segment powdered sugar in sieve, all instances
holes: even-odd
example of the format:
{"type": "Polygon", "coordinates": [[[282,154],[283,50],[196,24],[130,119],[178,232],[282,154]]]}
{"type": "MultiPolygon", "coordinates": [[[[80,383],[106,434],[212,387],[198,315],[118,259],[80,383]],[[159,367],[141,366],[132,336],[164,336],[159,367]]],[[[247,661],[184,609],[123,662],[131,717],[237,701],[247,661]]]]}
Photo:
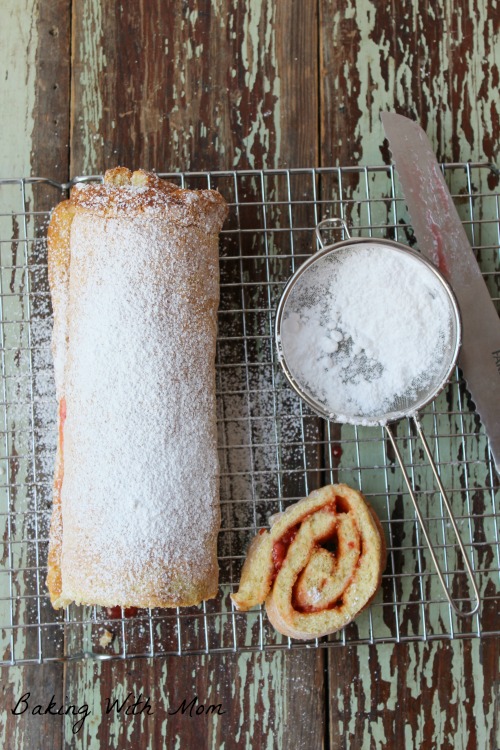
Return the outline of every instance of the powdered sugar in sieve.
{"type": "Polygon", "coordinates": [[[320,413],[334,421],[361,424],[383,424],[415,411],[429,399],[448,377],[456,356],[459,334],[456,304],[441,276],[417,254],[388,242],[352,240],[334,247],[333,251],[318,253],[305,269],[298,272],[282,301],[279,312],[278,348],[293,383],[320,413]]]}

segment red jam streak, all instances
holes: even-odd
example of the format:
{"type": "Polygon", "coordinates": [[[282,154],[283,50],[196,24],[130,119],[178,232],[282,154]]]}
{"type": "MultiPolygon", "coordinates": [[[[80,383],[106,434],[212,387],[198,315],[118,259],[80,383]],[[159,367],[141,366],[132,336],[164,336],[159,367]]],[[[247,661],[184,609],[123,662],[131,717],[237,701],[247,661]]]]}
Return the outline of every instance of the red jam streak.
{"type": "MultiPolygon", "coordinates": [[[[290,529],[279,539],[274,543],[272,551],[272,558],[275,570],[275,575],[279,572],[287,555],[288,549],[295,538],[302,523],[310,516],[317,511],[313,511],[306,515],[294,526],[290,529]]],[[[318,510],[327,511],[335,514],[342,513],[349,513],[351,509],[349,505],[341,498],[337,497],[318,510]]],[[[327,542],[327,539],[322,539],[321,542],[327,542]]],[[[264,533],[264,530],[260,530],[259,533],[264,533]]],[[[349,546],[354,545],[351,541],[349,546]]]]}
{"type": "MultiPolygon", "coordinates": [[[[116,606],[112,607],[106,607],[106,614],[108,619],[122,619],[122,610],[121,606],[116,606]]],[[[127,607],[123,609],[123,618],[131,618],[136,616],[138,612],[138,607],[127,607]]]]}
{"type": "Polygon", "coordinates": [[[272,553],[272,557],[276,573],[278,573],[282,566],[288,551],[289,546],[293,542],[301,524],[298,524],[293,527],[274,543],[272,553]]]}
{"type": "Polygon", "coordinates": [[[433,223],[430,223],[429,228],[430,228],[434,243],[434,246],[437,258],[437,264],[439,269],[445,276],[449,276],[449,270],[447,266],[446,258],[443,247],[443,243],[441,231],[439,226],[433,223]]]}
{"type": "MultiPolygon", "coordinates": [[[[290,529],[279,539],[273,544],[272,557],[276,574],[278,573],[282,566],[287,554],[289,546],[293,541],[302,523],[310,516],[317,511],[313,511],[306,515],[294,526],[290,529]]],[[[339,511],[336,507],[336,501],[328,502],[324,507],[318,510],[326,511],[334,513],[339,511]]]]}
{"type": "MultiPolygon", "coordinates": [[[[289,547],[295,538],[302,523],[310,516],[319,510],[331,512],[335,514],[351,513],[351,507],[345,499],[337,496],[323,507],[306,515],[293,527],[273,544],[272,557],[276,576],[284,563],[289,547]]],[[[327,610],[340,609],[344,604],[342,595],[337,599],[326,606],[319,607],[316,605],[299,603],[295,588],[300,584],[298,578],[292,590],[292,607],[297,611],[306,614],[310,614],[327,610]]],[[[330,536],[317,540],[316,548],[324,547],[332,552],[330,546],[336,539],[335,531],[332,537],[330,536]]],[[[346,586],[346,590],[351,585],[363,554],[362,544],[360,539],[360,555],[352,575],[346,586]]],[[[356,543],[351,540],[346,544],[351,550],[357,547],[356,543]]]]}
{"type": "Polygon", "coordinates": [[[304,614],[308,614],[315,613],[323,611],[329,611],[335,609],[340,609],[343,605],[343,601],[342,597],[341,597],[327,607],[318,608],[317,606],[311,605],[304,605],[300,606],[294,602],[293,605],[294,609],[299,612],[304,614]]]}
{"type": "Polygon", "coordinates": [[[62,397],[59,403],[59,435],[60,445],[62,446],[63,442],[63,438],[64,426],[66,418],[67,413],[66,408],[66,402],[65,397],[62,397]]]}
{"type": "Polygon", "coordinates": [[[59,408],[60,412],[59,413],[61,424],[61,426],[63,426],[66,418],[66,402],[65,397],[62,397],[60,401],[59,408]]]}
{"type": "Polygon", "coordinates": [[[55,477],[55,487],[56,495],[55,500],[60,506],[60,494],[63,482],[64,468],[63,440],[64,436],[64,426],[66,418],[66,401],[64,397],[59,402],[58,410],[59,420],[59,463],[57,473],[55,477]]]}
{"type": "Polygon", "coordinates": [[[332,456],[339,459],[341,458],[343,451],[341,446],[339,445],[334,445],[332,449],[332,456]]]}

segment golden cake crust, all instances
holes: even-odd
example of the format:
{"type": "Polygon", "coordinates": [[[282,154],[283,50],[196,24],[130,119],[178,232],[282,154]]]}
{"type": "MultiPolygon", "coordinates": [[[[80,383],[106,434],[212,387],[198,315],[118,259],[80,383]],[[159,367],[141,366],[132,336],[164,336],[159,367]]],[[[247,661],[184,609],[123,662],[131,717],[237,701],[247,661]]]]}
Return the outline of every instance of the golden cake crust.
{"type": "Polygon", "coordinates": [[[208,189],[192,190],[182,188],[159,177],[154,173],[143,170],[131,171],[121,166],[107,171],[104,176],[104,182],[77,183],[71,191],[70,202],[75,211],[85,210],[93,212],[97,215],[110,217],[123,215],[130,216],[143,213],[161,213],[168,211],[170,221],[182,226],[201,225],[208,233],[219,232],[228,211],[226,201],[217,191],[208,189]]]}

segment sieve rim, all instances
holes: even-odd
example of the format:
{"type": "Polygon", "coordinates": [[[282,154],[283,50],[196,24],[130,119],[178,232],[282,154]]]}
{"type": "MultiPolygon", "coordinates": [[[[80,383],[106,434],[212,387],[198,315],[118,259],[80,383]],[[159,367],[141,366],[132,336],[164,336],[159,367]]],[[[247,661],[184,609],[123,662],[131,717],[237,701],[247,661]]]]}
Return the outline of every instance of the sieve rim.
{"type": "Polygon", "coordinates": [[[405,417],[415,416],[419,410],[431,403],[443,390],[448,382],[457,362],[462,341],[462,317],[456,297],[451,286],[440,270],[427,258],[417,251],[401,243],[392,240],[369,237],[350,237],[338,242],[323,246],[306,260],[292,275],[286,284],[276,309],[275,338],[278,360],[291,387],[319,416],[330,422],[360,426],[377,426],[391,424],[405,417]],[[287,301],[295,284],[310,267],[321,260],[325,256],[352,245],[378,245],[390,251],[395,251],[411,256],[432,272],[437,279],[450,302],[453,315],[455,336],[451,346],[448,366],[444,368],[445,374],[441,376],[435,387],[429,390],[427,395],[416,400],[408,408],[368,417],[347,417],[347,415],[335,414],[328,410],[304,388],[291,372],[284,353],[281,333],[284,313],[287,301]]]}

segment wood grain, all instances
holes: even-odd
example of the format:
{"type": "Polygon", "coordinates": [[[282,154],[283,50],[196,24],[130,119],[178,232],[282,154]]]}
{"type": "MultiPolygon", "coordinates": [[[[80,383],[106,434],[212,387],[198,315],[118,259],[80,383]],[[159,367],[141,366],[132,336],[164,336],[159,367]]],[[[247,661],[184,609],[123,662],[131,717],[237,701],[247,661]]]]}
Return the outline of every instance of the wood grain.
{"type": "MultiPolygon", "coordinates": [[[[33,129],[31,135],[31,171],[32,175],[47,176],[59,182],[66,182],[69,178],[70,65],[71,4],[69,0],[57,0],[39,5],[37,18],[37,42],[35,63],[36,75],[33,114],[33,129]]],[[[36,210],[46,210],[47,206],[38,205],[36,210]]]]}
{"type": "Polygon", "coordinates": [[[271,0],[247,2],[243,8],[236,0],[217,3],[204,0],[193,7],[184,2],[162,3],[143,0],[121,11],[93,0],[75,0],[73,18],[71,173],[92,173],[121,163],[161,171],[177,169],[224,169],[273,166],[284,163],[316,164],[318,115],[317,98],[317,57],[310,52],[316,48],[317,20],[298,0],[288,0],[276,6],[271,0]]]}
{"type": "Polygon", "coordinates": [[[331,750],[342,750],[353,747],[374,748],[418,747],[423,749],[438,748],[449,750],[472,750],[476,748],[497,748],[498,728],[495,711],[498,706],[498,681],[482,681],[481,676],[483,659],[490,657],[498,665],[498,648],[489,639],[482,644],[478,641],[463,641],[405,644],[396,647],[382,646],[365,646],[331,650],[329,654],[331,691],[336,697],[331,706],[330,744],[331,750]],[[475,673],[475,679],[471,679],[471,673],[475,673]]]}
{"type": "Polygon", "coordinates": [[[384,3],[320,0],[320,25],[321,149],[322,163],[331,165],[374,164],[389,160],[387,149],[381,149],[384,140],[379,111],[392,110],[419,120],[435,147],[439,161],[498,160],[498,135],[500,111],[498,88],[500,65],[500,20],[496,3],[473,5],[467,0],[445,0],[417,3],[412,0],[384,3]]]}
{"type": "Polygon", "coordinates": [[[34,0],[25,0],[21,3],[14,0],[7,0],[2,5],[2,24],[1,28],[2,48],[1,72],[0,79],[2,87],[2,101],[9,104],[0,108],[0,122],[2,134],[2,147],[0,151],[0,174],[9,177],[25,173],[30,169],[31,137],[34,110],[36,79],[37,19],[34,0]]]}
{"type": "MultiPolygon", "coordinates": [[[[442,160],[498,159],[499,16],[496,3],[473,4],[464,0],[388,3],[321,0],[315,7],[295,0],[238,3],[234,0],[160,3],[149,0],[115,6],[93,0],[4,3],[2,91],[9,105],[0,111],[2,128],[1,171],[4,175],[39,174],[62,180],[79,173],[99,172],[118,163],[160,170],[330,165],[389,162],[379,120],[380,109],[391,109],[419,118],[442,160]]],[[[0,733],[2,747],[107,747],[314,748],[329,744],[331,748],[494,747],[499,744],[498,639],[352,647],[318,651],[175,658],[96,664],[85,661],[63,667],[57,664],[3,669],[0,733]],[[11,716],[10,707],[28,689],[38,702],[53,694],[70,702],[88,702],[93,712],[75,739],[70,719],[11,716]],[[148,695],[156,714],[126,717],[105,713],[106,698],[130,693],[148,695]],[[209,704],[222,703],[225,715],[192,717],[167,713],[193,694],[209,704]]],[[[397,498],[389,516],[400,529],[405,511],[402,497],[397,498]]],[[[483,620],[492,630],[499,619],[493,598],[483,620]]],[[[481,510],[481,497],[475,494],[474,507],[481,510]]],[[[417,620],[405,622],[410,633],[417,620]]],[[[38,207],[50,199],[40,195],[38,207]]],[[[454,476],[459,487],[464,477],[454,476]]]]}
{"type": "MultiPolygon", "coordinates": [[[[312,653],[306,663],[293,655],[274,652],[256,657],[250,654],[201,657],[173,657],[153,661],[135,660],[125,663],[94,664],[88,661],[81,663],[77,680],[72,677],[68,684],[71,695],[86,695],[92,712],[78,739],[88,750],[106,747],[112,748],[201,747],[216,750],[223,748],[250,747],[259,749],[322,747],[324,733],[323,696],[321,652],[312,653]],[[149,698],[153,713],[131,716],[117,715],[116,710],[107,715],[107,698],[124,700],[129,692],[149,698]],[[292,721],[283,721],[284,716],[294,717],[292,721]]],[[[71,721],[66,721],[65,748],[74,748],[71,721]]]]}

